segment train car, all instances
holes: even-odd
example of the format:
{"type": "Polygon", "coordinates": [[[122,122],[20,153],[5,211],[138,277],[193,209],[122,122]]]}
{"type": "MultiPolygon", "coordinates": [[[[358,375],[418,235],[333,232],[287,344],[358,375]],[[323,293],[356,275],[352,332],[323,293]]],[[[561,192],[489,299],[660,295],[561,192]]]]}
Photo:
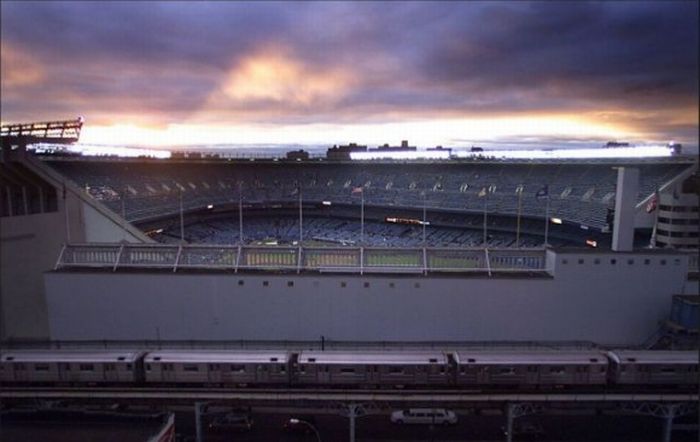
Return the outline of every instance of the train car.
{"type": "Polygon", "coordinates": [[[288,384],[290,372],[290,353],[283,351],[257,350],[162,350],[148,353],[144,359],[145,379],[147,383],[192,384],[234,384],[239,385],[246,384],[288,384]]]}
{"type": "Polygon", "coordinates": [[[445,353],[438,351],[399,351],[387,352],[365,351],[303,351],[298,356],[295,373],[295,382],[299,384],[334,385],[395,386],[412,385],[444,385],[448,383],[448,359],[445,353]]]}
{"type": "Polygon", "coordinates": [[[612,381],[620,385],[669,385],[678,386],[699,385],[699,357],[697,351],[665,351],[653,350],[649,351],[613,350],[607,353],[614,366],[613,370],[614,374],[612,381]]]}
{"type": "Polygon", "coordinates": [[[134,383],[142,380],[142,364],[143,352],[124,350],[95,350],[87,351],[65,350],[20,350],[3,352],[0,358],[0,381],[10,383],[134,383]]]}
{"type": "Polygon", "coordinates": [[[511,351],[458,351],[453,354],[455,367],[454,380],[457,386],[486,386],[499,385],[535,387],[573,386],[580,385],[605,385],[607,380],[608,361],[604,354],[596,351],[532,351],[515,350],[511,351]]]}

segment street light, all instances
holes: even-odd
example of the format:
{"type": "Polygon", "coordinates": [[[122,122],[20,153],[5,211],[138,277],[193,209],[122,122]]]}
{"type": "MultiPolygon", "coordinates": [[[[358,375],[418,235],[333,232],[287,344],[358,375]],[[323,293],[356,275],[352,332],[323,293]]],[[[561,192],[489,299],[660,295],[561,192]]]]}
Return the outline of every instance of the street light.
{"type": "Polygon", "coordinates": [[[314,433],[318,442],[321,442],[321,438],[319,433],[315,426],[310,423],[310,422],[303,420],[302,420],[295,418],[291,418],[289,421],[290,423],[295,425],[299,424],[303,424],[310,428],[314,433]]]}

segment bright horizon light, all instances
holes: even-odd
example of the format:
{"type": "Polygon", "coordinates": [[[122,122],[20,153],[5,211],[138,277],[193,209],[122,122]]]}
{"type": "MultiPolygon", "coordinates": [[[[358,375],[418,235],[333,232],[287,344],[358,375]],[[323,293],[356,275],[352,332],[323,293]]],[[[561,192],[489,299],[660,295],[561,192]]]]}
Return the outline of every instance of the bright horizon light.
{"type": "Polygon", "coordinates": [[[565,149],[545,150],[488,150],[481,152],[456,152],[454,156],[460,158],[499,158],[522,159],[575,159],[598,158],[634,158],[657,157],[668,157],[672,155],[672,150],[667,146],[659,146],[638,146],[614,148],[565,149]]]}

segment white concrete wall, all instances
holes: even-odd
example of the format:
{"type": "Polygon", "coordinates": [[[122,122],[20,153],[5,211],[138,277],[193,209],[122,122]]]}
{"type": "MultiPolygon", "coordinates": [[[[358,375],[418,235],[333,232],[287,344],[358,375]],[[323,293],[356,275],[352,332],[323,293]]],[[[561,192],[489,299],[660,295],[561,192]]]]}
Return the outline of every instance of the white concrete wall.
{"type": "Polygon", "coordinates": [[[80,194],[80,190],[71,185],[67,185],[65,201],[63,197],[63,187],[54,173],[44,171],[45,165],[30,163],[29,167],[55,187],[58,195],[58,212],[0,218],[0,339],[46,339],[50,336],[43,279],[43,273],[53,268],[58,258],[62,245],[67,242],[76,243],[89,242],[116,242],[124,240],[131,242],[143,242],[143,235],[131,226],[127,232],[119,223],[120,217],[102,213],[86,200],[87,196],[80,194]]]}
{"type": "MultiPolygon", "coordinates": [[[[63,200],[58,200],[59,212],[0,218],[0,338],[29,338],[44,339],[49,336],[47,308],[43,288],[43,272],[53,268],[68,234],[63,200]]],[[[79,215],[80,202],[76,198],[68,195],[66,205],[72,215],[69,219],[71,238],[78,242],[85,241],[81,231],[81,219],[79,215]]]]}
{"type": "Polygon", "coordinates": [[[372,277],[364,276],[188,274],[152,273],[84,273],[52,272],[45,275],[50,316],[51,338],[56,339],[106,339],[317,340],[321,335],[336,340],[587,340],[612,344],[636,344],[645,341],[669,314],[672,294],[682,293],[687,275],[687,257],[655,254],[585,253],[579,254],[556,254],[556,276],[552,278],[499,279],[443,277],[372,277]]]}

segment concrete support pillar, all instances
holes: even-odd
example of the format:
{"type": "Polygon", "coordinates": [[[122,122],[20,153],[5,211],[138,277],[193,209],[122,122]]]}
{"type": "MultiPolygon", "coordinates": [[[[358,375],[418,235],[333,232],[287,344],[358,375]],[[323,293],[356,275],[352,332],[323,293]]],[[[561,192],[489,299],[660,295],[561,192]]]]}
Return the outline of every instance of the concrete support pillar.
{"type": "Polygon", "coordinates": [[[195,402],[194,406],[195,416],[195,424],[196,438],[196,442],[203,442],[204,438],[202,428],[202,419],[203,409],[206,404],[202,402],[195,402]]]}
{"type": "Polygon", "coordinates": [[[624,167],[619,167],[618,171],[615,206],[615,211],[612,244],[612,250],[624,252],[633,250],[635,209],[639,184],[639,170],[634,168],[624,167]]]}
{"type": "Polygon", "coordinates": [[[343,407],[346,409],[342,414],[349,418],[349,442],[355,442],[356,432],[356,418],[366,415],[366,412],[364,406],[360,404],[351,403],[343,407]]]}

